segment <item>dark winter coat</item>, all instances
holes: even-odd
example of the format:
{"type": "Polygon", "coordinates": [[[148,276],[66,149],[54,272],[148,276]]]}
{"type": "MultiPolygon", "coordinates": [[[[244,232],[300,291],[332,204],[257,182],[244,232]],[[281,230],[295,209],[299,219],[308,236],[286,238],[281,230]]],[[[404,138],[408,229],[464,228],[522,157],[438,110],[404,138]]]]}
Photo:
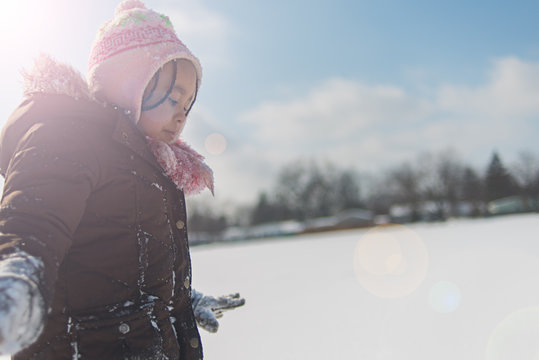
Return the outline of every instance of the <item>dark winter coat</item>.
{"type": "Polygon", "coordinates": [[[16,359],[77,359],[137,359],[202,359],[200,339],[191,307],[191,270],[187,237],[184,195],[165,174],[147,145],[145,138],[124,113],[93,101],[78,99],[64,95],[37,94],[24,101],[6,123],[0,137],[0,166],[5,183],[0,212],[0,256],[21,250],[42,260],[45,266],[39,287],[50,310],[42,336],[31,347],[17,354],[16,359]]]}

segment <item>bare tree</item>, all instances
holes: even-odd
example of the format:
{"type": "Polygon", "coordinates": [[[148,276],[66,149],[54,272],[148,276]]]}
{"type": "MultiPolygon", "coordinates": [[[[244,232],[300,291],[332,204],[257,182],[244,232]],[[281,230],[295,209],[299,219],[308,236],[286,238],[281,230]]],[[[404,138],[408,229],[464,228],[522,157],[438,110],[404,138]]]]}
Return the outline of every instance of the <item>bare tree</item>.
{"type": "Polygon", "coordinates": [[[418,221],[420,218],[420,209],[419,209],[421,200],[420,181],[421,173],[410,164],[406,163],[392,170],[387,174],[388,178],[388,183],[390,186],[389,190],[393,196],[395,201],[399,203],[408,204],[411,209],[411,221],[418,221]]]}
{"type": "Polygon", "coordinates": [[[341,170],[329,163],[320,164],[312,160],[310,161],[297,161],[284,167],[279,174],[273,195],[263,199],[259,199],[258,212],[263,208],[276,210],[281,214],[293,219],[302,220],[332,215],[341,210],[360,206],[359,182],[356,174],[350,170],[341,170]]]}
{"type": "Polygon", "coordinates": [[[336,200],[336,206],[338,206],[338,210],[341,210],[361,207],[360,190],[360,183],[357,174],[350,170],[346,170],[338,173],[336,181],[336,200]]]}
{"type": "Polygon", "coordinates": [[[303,201],[305,189],[307,185],[309,176],[307,172],[307,168],[303,162],[298,161],[284,167],[279,173],[274,193],[276,203],[280,205],[282,209],[286,209],[291,218],[299,219],[303,219],[305,218],[303,201]]]}
{"type": "Polygon", "coordinates": [[[464,170],[464,166],[454,151],[450,149],[441,152],[435,155],[428,153],[419,157],[419,166],[421,170],[421,188],[424,199],[432,201],[436,206],[437,219],[444,219],[448,216],[454,216],[457,212],[456,210],[459,199],[459,192],[463,178],[464,170]]]}
{"type": "Polygon", "coordinates": [[[389,174],[382,175],[378,174],[374,175],[370,174],[362,176],[363,191],[365,198],[365,204],[366,208],[371,210],[378,215],[384,215],[389,214],[390,209],[395,200],[392,188],[394,182],[389,174]]]}
{"type": "Polygon", "coordinates": [[[525,200],[525,203],[529,210],[538,210],[539,194],[539,158],[530,152],[521,152],[517,163],[512,166],[512,172],[522,191],[522,194],[525,200]]]}
{"type": "Polygon", "coordinates": [[[218,239],[223,230],[227,227],[228,223],[227,217],[224,215],[212,209],[209,202],[202,199],[189,199],[187,204],[188,208],[188,228],[193,233],[192,237],[196,237],[196,234],[204,234],[205,240],[214,240],[218,239]]]}
{"type": "Polygon", "coordinates": [[[472,207],[470,215],[473,216],[477,216],[482,213],[484,194],[484,188],[482,180],[475,170],[470,167],[464,167],[463,177],[460,190],[460,199],[469,203],[472,207]]]}

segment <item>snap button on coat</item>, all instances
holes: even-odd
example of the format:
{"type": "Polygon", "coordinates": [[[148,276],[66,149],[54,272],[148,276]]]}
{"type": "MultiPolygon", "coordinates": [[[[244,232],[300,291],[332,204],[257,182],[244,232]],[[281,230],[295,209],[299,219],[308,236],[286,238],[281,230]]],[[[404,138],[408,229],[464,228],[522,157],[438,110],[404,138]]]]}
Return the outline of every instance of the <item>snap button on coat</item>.
{"type": "Polygon", "coordinates": [[[189,288],[190,284],[190,279],[188,278],[186,278],[184,282],[184,286],[185,288],[189,288]]]}
{"type": "Polygon", "coordinates": [[[180,220],[179,219],[176,223],[176,227],[181,230],[182,229],[186,226],[185,225],[184,221],[180,220]]]}
{"type": "Polygon", "coordinates": [[[193,348],[198,348],[199,344],[199,342],[198,338],[194,337],[189,340],[190,347],[191,346],[193,348]]]}
{"type": "Polygon", "coordinates": [[[128,333],[130,330],[130,328],[128,324],[122,323],[121,325],[120,323],[119,329],[118,327],[120,333],[124,334],[124,335],[128,333]]]}

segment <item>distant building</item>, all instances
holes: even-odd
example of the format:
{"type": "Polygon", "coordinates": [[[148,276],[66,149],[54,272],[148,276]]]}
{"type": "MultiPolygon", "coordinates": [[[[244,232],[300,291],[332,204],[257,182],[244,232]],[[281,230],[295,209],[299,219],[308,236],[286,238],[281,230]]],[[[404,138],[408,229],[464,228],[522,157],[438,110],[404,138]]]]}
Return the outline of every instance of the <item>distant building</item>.
{"type": "Polygon", "coordinates": [[[305,231],[310,232],[325,231],[363,227],[374,225],[374,214],[372,211],[363,209],[347,209],[333,216],[312,219],[305,221],[305,231]]]}
{"type": "Polygon", "coordinates": [[[293,235],[303,233],[305,229],[303,224],[297,221],[291,220],[285,221],[268,223],[247,227],[232,227],[225,230],[222,236],[222,241],[232,241],[281,236],[293,235]]]}
{"type": "Polygon", "coordinates": [[[518,213],[523,212],[527,210],[527,205],[523,199],[519,196],[511,196],[498,199],[492,201],[487,204],[487,209],[490,214],[495,215],[509,214],[514,213],[518,213]]]}

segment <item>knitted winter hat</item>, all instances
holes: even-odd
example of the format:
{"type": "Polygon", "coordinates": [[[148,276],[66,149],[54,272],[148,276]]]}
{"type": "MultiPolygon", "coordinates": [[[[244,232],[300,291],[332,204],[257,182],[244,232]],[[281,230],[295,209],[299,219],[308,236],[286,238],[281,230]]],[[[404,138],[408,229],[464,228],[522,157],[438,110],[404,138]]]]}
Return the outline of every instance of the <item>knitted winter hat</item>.
{"type": "Polygon", "coordinates": [[[197,89],[199,88],[202,74],[201,66],[198,60],[178,38],[168,17],[146,8],[141,0],[125,0],[118,6],[112,19],[108,21],[99,29],[90,53],[87,78],[90,91],[98,99],[121,107],[130,111],[135,122],[139,120],[142,99],[145,88],[158,69],[168,62],[174,59],[186,59],[192,62],[197,72],[197,89]]]}

